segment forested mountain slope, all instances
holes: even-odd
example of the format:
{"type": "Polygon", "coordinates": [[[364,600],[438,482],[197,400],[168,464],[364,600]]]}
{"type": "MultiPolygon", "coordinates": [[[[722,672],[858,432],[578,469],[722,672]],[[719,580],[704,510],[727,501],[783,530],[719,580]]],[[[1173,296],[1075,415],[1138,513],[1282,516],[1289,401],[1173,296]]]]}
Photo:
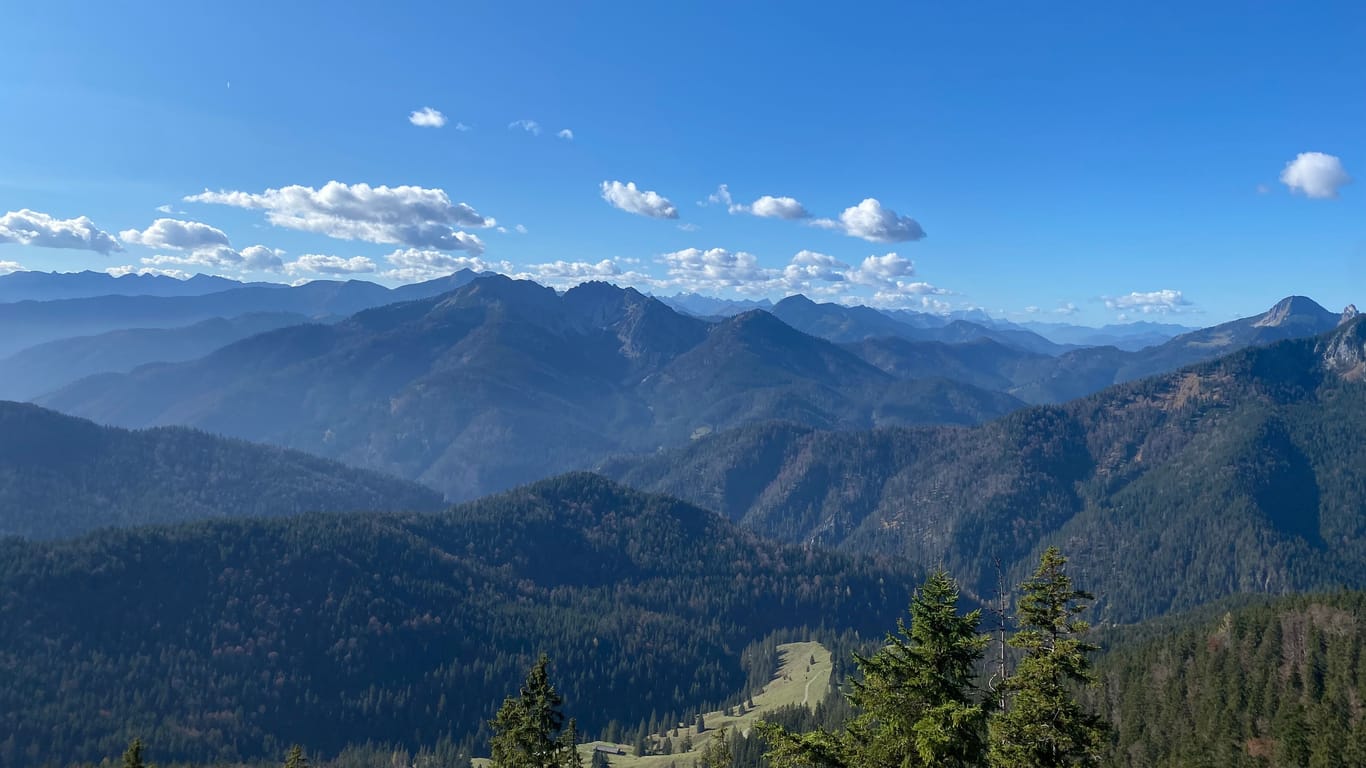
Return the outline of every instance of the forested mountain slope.
{"type": "Polygon", "coordinates": [[[459,740],[475,735],[539,653],[548,652],[555,664],[555,678],[583,728],[596,731],[613,719],[628,723],[729,698],[746,685],[740,655],[747,644],[779,628],[821,624],[875,633],[890,625],[907,603],[912,576],[839,555],[782,546],[741,531],[720,517],[671,499],[629,491],[592,475],[571,475],[433,515],[312,515],[282,519],[223,520],[170,527],[104,531],[66,543],[0,541],[0,615],[23,618],[0,626],[0,766],[96,759],[120,752],[134,733],[156,746],[159,759],[214,761],[275,757],[293,741],[327,753],[368,740],[430,745],[445,734],[459,740]]]}
{"type": "Polygon", "coordinates": [[[279,517],[314,511],[401,510],[437,510],[443,505],[439,493],[409,482],[295,452],[220,438],[182,427],[134,431],[105,427],[26,404],[0,402],[0,534],[47,539],[74,536],[96,528],[239,516],[279,517]]]}
{"type": "Polygon", "coordinates": [[[1113,725],[1114,749],[1106,764],[1128,768],[1171,768],[1202,765],[1255,768],[1296,768],[1300,766],[1366,766],[1366,592],[1351,592],[1328,595],[1295,596],[1224,612],[1198,620],[1166,621],[1156,625],[1106,634],[1112,648],[1099,659],[1101,684],[1092,699],[1113,725]]]}
{"type": "Polygon", "coordinates": [[[792,425],[760,425],[709,437],[680,450],[607,462],[601,471],[634,486],[670,493],[721,512],[758,531],[790,540],[896,555],[922,567],[944,563],[979,595],[992,592],[992,559],[999,557],[1017,578],[1046,542],[1064,545],[1080,577],[1099,594],[1102,618],[1131,620],[1189,607],[1235,592],[1281,592],[1366,583],[1366,406],[1366,324],[1357,319],[1326,335],[1240,351],[1211,363],[1113,388],[1064,405],[1028,408],[979,427],[828,432],[792,425]]]}
{"type": "Polygon", "coordinates": [[[1023,405],[1007,395],[952,382],[899,380],[833,343],[797,332],[764,312],[750,311],[714,324],[677,313],[657,300],[601,283],[584,284],[562,294],[531,282],[490,275],[437,298],[379,307],[330,326],[297,326],[245,339],[193,362],[143,368],[126,375],[92,377],[39,400],[49,407],[121,426],[190,425],[219,433],[286,446],[419,480],[457,498],[469,498],[571,469],[586,468],[609,454],[684,444],[693,435],[764,419],[789,419],[824,428],[865,428],[883,424],[977,423],[1023,405]]]}

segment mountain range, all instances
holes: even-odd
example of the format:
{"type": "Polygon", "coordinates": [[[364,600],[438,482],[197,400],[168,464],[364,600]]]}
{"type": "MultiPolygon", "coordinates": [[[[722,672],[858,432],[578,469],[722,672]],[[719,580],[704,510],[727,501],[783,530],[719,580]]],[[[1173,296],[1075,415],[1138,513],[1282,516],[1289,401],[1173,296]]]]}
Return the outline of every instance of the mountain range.
{"type": "Polygon", "coordinates": [[[230,343],[267,331],[308,322],[309,318],[303,315],[284,312],[261,312],[228,317],[215,317],[187,326],[168,328],[134,328],[114,330],[101,334],[58,339],[29,347],[0,361],[0,399],[29,400],[91,375],[112,372],[126,372],[145,364],[161,362],[179,362],[198,358],[230,343]]]}
{"type": "MultiPolygon", "coordinates": [[[[183,326],[214,318],[230,318],[250,313],[292,313],[320,319],[345,316],[370,307],[433,296],[453,290],[475,278],[474,272],[463,270],[443,278],[393,289],[363,281],[314,281],[296,286],[266,283],[242,284],[228,289],[196,294],[158,295],[131,295],[107,294],[48,300],[25,300],[0,304],[0,358],[34,345],[63,338],[94,335],[131,328],[165,328],[183,326]]],[[[208,284],[218,288],[222,284],[211,280],[208,284]]],[[[35,273],[14,273],[8,278],[35,273]]]]}
{"type": "Polygon", "coordinates": [[[1366,427],[1366,322],[1355,318],[1326,335],[1245,349],[1209,363],[1115,387],[1062,405],[1027,408],[978,427],[830,432],[797,425],[761,424],[706,437],[684,448],[605,462],[602,472],[636,487],[668,493],[720,512],[757,531],[790,541],[892,555],[924,568],[943,562],[979,596],[989,596],[995,585],[991,564],[998,557],[1012,576],[1022,576],[1045,543],[1064,543],[1079,574],[1099,596],[1102,617],[1128,621],[1186,608],[1236,592],[1287,592],[1344,585],[1366,587],[1366,445],[1359,438],[1366,427]]]}
{"type": "Polygon", "coordinates": [[[69,538],[96,529],[226,517],[282,517],[313,511],[435,511],[443,506],[441,495],[416,484],[345,466],[306,454],[231,440],[180,427],[135,431],[104,427],[27,404],[0,402],[0,537],[15,535],[30,538],[69,538]]]}
{"type": "Polygon", "coordinates": [[[976,423],[1017,409],[1022,403],[1008,395],[942,379],[900,380],[835,344],[799,332],[757,309],[712,324],[677,312],[631,289],[590,282],[560,294],[534,283],[489,275],[441,296],[366,310],[333,325],[301,325],[252,336],[192,362],[142,367],[129,373],[94,376],[39,399],[44,405],[105,423],[133,427],[184,424],[231,436],[296,448],[424,482],[455,498],[469,498],[595,462],[614,453],[655,450],[712,431],[761,420],[787,419],[824,428],[857,429],[889,424],[976,423]]]}

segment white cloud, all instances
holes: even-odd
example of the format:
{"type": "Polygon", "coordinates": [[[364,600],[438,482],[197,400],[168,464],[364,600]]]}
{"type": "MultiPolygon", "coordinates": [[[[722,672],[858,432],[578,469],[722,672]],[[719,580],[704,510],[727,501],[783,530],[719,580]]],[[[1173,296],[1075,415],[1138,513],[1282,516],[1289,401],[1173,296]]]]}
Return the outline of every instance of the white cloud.
{"type": "Polygon", "coordinates": [[[525,225],[521,224],[514,225],[514,230],[519,234],[528,234],[528,229],[525,225]]]}
{"type": "Polygon", "coordinates": [[[842,301],[892,307],[918,306],[937,311],[939,302],[931,297],[947,295],[951,292],[926,282],[908,280],[914,273],[914,263],[894,253],[867,257],[857,266],[852,266],[830,255],[810,250],[799,251],[782,269],[762,267],[753,254],[720,248],[704,249],[691,248],[662,255],[658,260],[666,266],[668,278],[652,282],[653,287],[704,293],[733,292],[754,295],[802,293],[819,296],[842,297],[842,301]],[[871,295],[854,295],[858,290],[871,291],[871,295]]]}
{"type": "Polygon", "coordinates": [[[850,266],[829,255],[809,250],[804,250],[797,253],[783,271],[783,278],[788,290],[800,291],[808,289],[816,282],[833,283],[846,281],[846,273],[850,270],[850,266]]]}
{"type": "Polygon", "coordinates": [[[678,230],[690,233],[700,231],[700,226],[691,222],[682,222],[676,225],[678,230]]]}
{"type": "Polygon", "coordinates": [[[825,219],[815,219],[812,224],[823,228],[840,230],[850,236],[857,237],[873,242],[902,242],[919,240],[925,237],[925,233],[918,222],[912,218],[900,215],[884,206],[876,198],[866,198],[856,206],[845,209],[837,220],[825,219]]]}
{"type": "Polygon", "coordinates": [[[446,115],[435,109],[430,107],[423,107],[422,109],[411,112],[408,119],[412,125],[420,127],[439,128],[445,125],[447,121],[446,115]]]}
{"type": "Polygon", "coordinates": [[[191,273],[176,269],[161,269],[149,267],[137,267],[130,265],[123,265],[104,269],[105,273],[115,277],[122,277],[126,275],[149,275],[170,277],[179,280],[186,280],[192,277],[191,273]]]}
{"type": "Polygon", "coordinates": [[[702,207],[717,205],[725,206],[728,212],[732,214],[748,213],[758,217],[775,218],[790,220],[809,218],[810,214],[800,202],[791,197],[777,197],[770,195],[761,196],[751,204],[735,203],[727,184],[721,184],[706,200],[696,203],[702,207]]]}
{"type": "Polygon", "coordinates": [[[145,246],[152,248],[168,248],[176,250],[192,250],[217,246],[229,246],[229,239],[226,233],[210,225],[199,222],[160,218],[153,222],[146,230],[140,231],[133,229],[122,231],[119,236],[125,243],[145,246]]]}
{"type": "Polygon", "coordinates": [[[1104,303],[1109,309],[1121,311],[1134,311],[1144,314],[1157,314],[1178,313],[1193,305],[1186,299],[1181,291],[1172,289],[1164,289],[1150,292],[1134,292],[1120,297],[1104,297],[1104,303]]]}
{"type": "Polygon", "coordinates": [[[506,261],[490,262],[478,257],[464,256],[455,256],[441,251],[409,248],[395,251],[384,258],[392,268],[380,273],[380,277],[401,282],[418,282],[446,276],[463,269],[469,269],[476,272],[492,272],[511,273],[513,269],[512,265],[506,261]]]}
{"type": "Polygon", "coordinates": [[[885,291],[897,287],[899,279],[915,275],[914,263],[894,252],[890,252],[882,256],[871,255],[865,258],[858,268],[848,271],[847,278],[850,282],[875,287],[885,291]]]}
{"type": "Polygon", "coordinates": [[[284,251],[260,245],[254,245],[239,251],[227,245],[217,245],[197,249],[178,255],[160,254],[140,259],[143,265],[155,268],[163,268],[169,266],[189,266],[211,268],[222,270],[279,272],[284,268],[283,259],[284,251]]]}
{"type": "Polygon", "coordinates": [[[673,203],[656,192],[637,189],[635,182],[603,181],[600,186],[602,198],[614,207],[635,214],[654,218],[677,219],[679,214],[673,203]]]}
{"type": "Polygon", "coordinates": [[[715,192],[709,195],[707,199],[703,201],[698,201],[697,206],[706,207],[710,205],[723,205],[730,209],[735,205],[727,184],[720,184],[715,192]]]}
{"type": "Polygon", "coordinates": [[[1280,176],[1280,180],[1293,192],[1301,193],[1311,199],[1334,199],[1338,197],[1340,189],[1352,181],[1338,157],[1318,152],[1307,152],[1298,154],[1295,160],[1287,163],[1280,176]]]}
{"type": "Polygon", "coordinates": [[[0,261],[0,275],[4,275],[26,270],[23,266],[16,262],[12,261],[0,261]]]}
{"type": "Polygon", "coordinates": [[[768,195],[764,195],[748,206],[748,212],[755,216],[791,220],[807,218],[811,215],[801,203],[791,197],[776,197],[768,195]]]}
{"type": "Polygon", "coordinates": [[[1080,310],[1078,306],[1071,302],[1062,302],[1052,311],[1056,314],[1068,316],[1077,314],[1080,310]]]}
{"type": "Polygon", "coordinates": [[[753,254],[742,251],[734,252],[721,248],[702,249],[689,248],[661,255],[660,260],[665,266],[670,278],[663,285],[695,292],[709,290],[730,289],[740,293],[761,294],[771,292],[780,284],[783,271],[761,267],[753,254]]]}
{"type": "Polygon", "coordinates": [[[283,256],[285,252],[279,249],[273,249],[260,245],[254,245],[239,251],[242,258],[242,267],[247,270],[280,271],[283,267],[283,256]]]}
{"type": "Polygon", "coordinates": [[[477,255],[483,252],[485,246],[478,236],[456,229],[460,227],[494,227],[497,221],[483,216],[466,203],[453,203],[445,191],[440,188],[371,186],[363,183],[352,185],[331,180],[320,189],[296,185],[254,193],[235,191],[209,191],[186,197],[188,201],[264,210],[269,222],[277,226],[323,234],[333,238],[443,250],[463,250],[477,255]]]}
{"type": "Polygon", "coordinates": [[[98,229],[89,218],[82,216],[71,219],[57,219],[48,214],[26,209],[9,212],[0,217],[0,242],[51,248],[88,250],[104,254],[123,250],[113,235],[98,229]]]}
{"type": "Polygon", "coordinates": [[[559,138],[572,141],[574,138],[574,132],[570,129],[566,128],[561,130],[556,134],[559,138]]]}
{"type": "Polygon", "coordinates": [[[469,125],[462,122],[458,122],[453,126],[453,129],[462,132],[467,132],[472,130],[472,126],[469,125]]]}
{"type": "Polygon", "coordinates": [[[371,273],[377,271],[377,265],[372,259],[361,256],[346,258],[332,255],[304,254],[295,260],[286,264],[284,268],[289,275],[304,273],[331,275],[339,275],[365,273],[371,273]]]}
{"type": "Polygon", "coordinates": [[[520,129],[538,137],[541,134],[542,128],[536,121],[527,119],[522,119],[511,122],[508,127],[510,129],[520,129]]]}

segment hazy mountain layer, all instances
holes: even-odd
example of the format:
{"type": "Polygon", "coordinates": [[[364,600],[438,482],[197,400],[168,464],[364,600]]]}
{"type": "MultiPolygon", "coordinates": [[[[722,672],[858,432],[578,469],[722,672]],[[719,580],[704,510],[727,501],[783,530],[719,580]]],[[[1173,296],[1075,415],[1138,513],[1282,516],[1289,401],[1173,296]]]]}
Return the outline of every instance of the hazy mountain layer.
{"type": "Polygon", "coordinates": [[[304,454],[230,440],[183,428],[130,431],[105,427],[26,404],[0,402],[0,534],[39,538],[70,537],[97,528],[240,516],[280,517],[312,511],[435,510],[443,504],[439,494],[406,481],[348,467],[304,454]]]}

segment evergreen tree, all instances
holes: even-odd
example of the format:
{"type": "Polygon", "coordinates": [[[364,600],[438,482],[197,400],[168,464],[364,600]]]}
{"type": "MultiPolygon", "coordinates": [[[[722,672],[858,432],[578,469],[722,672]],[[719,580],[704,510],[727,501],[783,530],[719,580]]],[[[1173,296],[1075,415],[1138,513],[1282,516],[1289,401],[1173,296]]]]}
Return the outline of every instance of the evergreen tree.
{"type": "Polygon", "coordinates": [[[582,760],[578,751],[579,737],[576,719],[571,718],[561,737],[561,758],[560,765],[564,768],[583,768],[582,760]]]}
{"type": "Polygon", "coordinates": [[[309,762],[301,746],[296,744],[291,747],[286,757],[285,764],[285,768],[309,768],[309,762]]]}
{"type": "Polygon", "coordinates": [[[701,768],[732,768],[734,762],[727,729],[723,728],[714,732],[710,740],[703,751],[700,763],[701,768]]]}
{"type": "Polygon", "coordinates": [[[944,570],[936,571],[914,595],[910,607],[911,625],[898,621],[898,633],[888,635],[886,646],[870,657],[854,656],[862,678],[852,682],[849,700],[860,713],[842,731],[833,733],[820,729],[800,736],[768,723],[760,726],[771,747],[768,757],[775,768],[889,768],[981,766],[986,753],[985,712],[973,683],[978,662],[982,659],[988,638],[977,633],[980,611],[959,615],[957,586],[944,570]]]}
{"type": "Polygon", "coordinates": [[[576,724],[570,720],[570,728],[565,733],[565,718],[560,709],[564,701],[550,682],[547,671],[548,658],[542,655],[530,671],[517,697],[507,697],[490,724],[494,734],[491,740],[493,766],[497,768],[578,768],[578,754],[573,744],[577,739],[576,724]]]}
{"type": "Polygon", "coordinates": [[[140,738],[135,737],[127,748],[122,757],[122,768],[145,768],[143,753],[144,749],[143,744],[140,738]]]}
{"type": "Polygon", "coordinates": [[[1075,694],[1076,687],[1094,682],[1087,654],[1098,647],[1082,640],[1090,626],[1077,617],[1087,607],[1082,601],[1093,599],[1089,593],[1075,589],[1065,567],[1067,562],[1056,547],[1048,548],[1033,576],[1022,584],[1017,631],[1008,642],[1024,654],[1013,675],[1004,684],[1010,698],[1006,711],[993,718],[990,729],[990,764],[995,768],[1047,768],[1052,766],[1099,765],[1104,729],[1102,719],[1084,711],[1075,694]]]}

